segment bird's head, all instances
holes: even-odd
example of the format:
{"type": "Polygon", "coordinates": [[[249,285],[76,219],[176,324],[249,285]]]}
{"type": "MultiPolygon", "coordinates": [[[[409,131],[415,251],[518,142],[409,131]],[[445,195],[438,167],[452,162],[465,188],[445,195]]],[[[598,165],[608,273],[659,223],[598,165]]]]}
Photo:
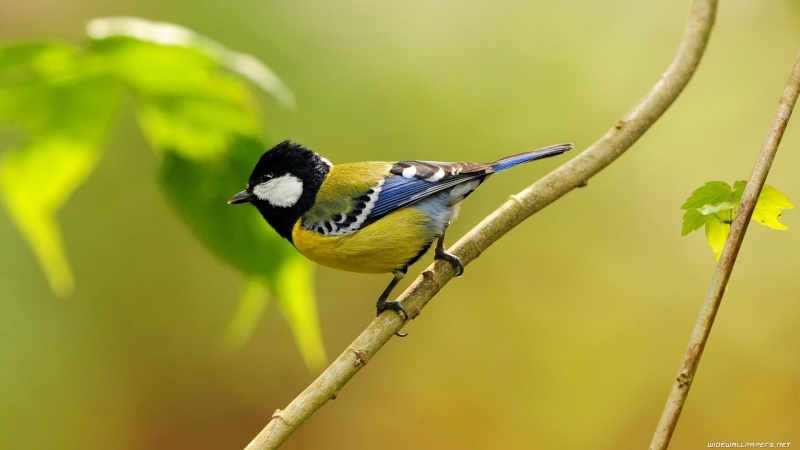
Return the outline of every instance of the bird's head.
{"type": "Polygon", "coordinates": [[[246,189],[233,196],[227,203],[231,204],[252,203],[277,232],[291,241],[291,231],[294,224],[313,204],[319,188],[330,170],[331,164],[328,160],[307,149],[299,144],[285,141],[264,153],[256,165],[246,185],[246,189]]]}

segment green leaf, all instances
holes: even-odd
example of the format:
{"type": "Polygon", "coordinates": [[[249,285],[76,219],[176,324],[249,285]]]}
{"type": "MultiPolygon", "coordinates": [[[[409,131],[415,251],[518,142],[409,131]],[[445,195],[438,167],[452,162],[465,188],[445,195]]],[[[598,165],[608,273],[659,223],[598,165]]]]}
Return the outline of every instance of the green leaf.
{"type": "Polygon", "coordinates": [[[257,137],[261,135],[261,127],[255,102],[245,83],[233,74],[220,70],[218,63],[192,48],[162,46],[129,38],[116,37],[94,43],[96,51],[104,57],[110,71],[114,73],[135,92],[139,119],[146,135],[156,149],[167,149],[184,154],[189,159],[213,160],[224,155],[234,136],[246,136],[257,137]]]}
{"type": "Polygon", "coordinates": [[[255,122],[255,117],[236,105],[199,96],[161,96],[142,96],[138,105],[141,123],[149,139],[159,148],[169,148],[180,153],[188,153],[189,158],[211,160],[219,152],[231,144],[230,139],[233,134],[256,136],[259,132],[259,128],[255,122]]]}
{"type": "Polygon", "coordinates": [[[717,261],[719,260],[726,241],[730,231],[730,225],[717,220],[712,219],[705,222],[705,235],[717,261]]]}
{"type": "Polygon", "coordinates": [[[0,85],[6,85],[17,82],[26,82],[62,74],[71,74],[76,72],[77,58],[77,49],[70,45],[58,42],[28,42],[24,43],[0,45],[0,85]]]}
{"type": "Polygon", "coordinates": [[[120,94],[120,84],[95,68],[91,60],[80,55],[72,48],[60,44],[40,43],[0,47],[0,121],[9,124],[18,137],[0,163],[0,194],[11,218],[31,246],[54,291],[62,295],[69,293],[73,287],[74,281],[55,216],[58,210],[95,167],[100,153],[100,144],[117,105],[120,94]]]}
{"type": "Polygon", "coordinates": [[[172,204],[209,249],[242,271],[248,278],[238,311],[227,332],[229,346],[241,345],[248,338],[271,294],[275,297],[291,328],[306,363],[315,368],[325,360],[311,284],[311,266],[250,208],[229,206],[226,199],[239,190],[264,149],[258,105],[246,81],[250,81],[285,104],[292,104],[292,94],[268,68],[251,56],[231,51],[217,42],[175,25],[125,18],[93,20],[87,29],[93,42],[88,53],[66,44],[48,42],[0,46],[0,123],[11,127],[11,149],[0,162],[0,194],[11,216],[29,242],[56,292],[69,292],[74,282],[54,214],[95,166],[99,156],[99,146],[124,86],[132,91],[144,134],[162,156],[161,180],[172,204]]]}
{"type": "Polygon", "coordinates": [[[772,186],[765,185],[760,195],[753,214],[753,219],[759,223],[768,227],[779,230],[785,230],[789,228],[777,220],[782,216],[782,209],[794,209],[793,205],[786,196],[772,186]]]}
{"type": "Polygon", "coordinates": [[[277,301],[292,330],[296,342],[307,367],[314,369],[322,368],[326,360],[318,319],[317,311],[312,288],[313,284],[311,266],[309,261],[301,257],[294,257],[281,267],[276,286],[277,301]]]}
{"type": "MultiPolygon", "coordinates": [[[[171,202],[198,236],[213,252],[239,269],[248,277],[248,285],[241,297],[239,309],[226,332],[228,347],[241,346],[255,328],[256,318],[248,316],[261,310],[267,300],[264,290],[268,289],[276,299],[293,332],[302,355],[309,367],[317,367],[325,358],[311,285],[311,268],[294,249],[274,232],[252,208],[228,206],[227,199],[240,190],[255,163],[264,151],[256,103],[241,76],[249,57],[226,49],[216,42],[174,25],[123,18],[94,21],[88,26],[95,51],[104,56],[108,70],[115,74],[135,92],[138,116],[146,137],[162,153],[161,180],[171,202]]],[[[287,89],[281,85],[266,90],[286,98],[287,89]]],[[[265,88],[266,79],[250,76],[250,80],[265,88]]]]}
{"type": "Polygon", "coordinates": [[[726,183],[719,181],[706,182],[708,183],[701,187],[696,189],[681,207],[686,212],[683,217],[682,235],[686,235],[693,231],[698,229],[706,223],[708,213],[704,214],[699,209],[710,205],[714,206],[730,200],[731,194],[731,187],[726,183]]]}
{"type": "MultiPolygon", "coordinates": [[[[793,209],[794,207],[787,197],[774,187],[765,184],[760,194],[753,213],[752,219],[765,226],[779,230],[785,230],[789,228],[777,220],[782,216],[782,209],[793,209]]],[[[746,181],[742,180],[734,182],[734,200],[737,207],[740,203],[746,186],[746,181]]]]}
{"type": "Polygon", "coordinates": [[[734,182],[733,189],[733,193],[732,202],[738,207],[741,201],[747,182],[743,180],[739,180],[734,182]]]}
{"type": "Polygon", "coordinates": [[[683,209],[698,208],[710,204],[717,204],[729,200],[731,192],[731,186],[724,182],[718,181],[706,182],[702,187],[696,189],[681,207],[683,209]]]}
{"type": "MultiPolygon", "coordinates": [[[[87,33],[93,40],[98,41],[122,37],[131,38],[143,43],[150,43],[162,48],[182,48],[192,50],[194,54],[205,56],[210,61],[250,81],[277,100],[283,106],[294,106],[294,95],[273,71],[253,56],[228,49],[220,43],[186,28],[174,24],[149,21],[131,17],[111,17],[92,20],[87,27],[87,33]]],[[[138,72],[151,66],[138,67],[138,72]]]]}
{"type": "Polygon", "coordinates": [[[235,350],[240,348],[247,342],[254,332],[259,321],[263,314],[265,308],[269,302],[269,289],[265,281],[254,278],[248,278],[239,297],[237,308],[224,333],[223,338],[223,345],[230,350],[235,350]]]}
{"type": "MultiPolygon", "coordinates": [[[[739,179],[732,187],[726,183],[718,181],[709,182],[694,191],[681,208],[686,211],[683,218],[682,235],[685,235],[705,225],[705,235],[718,261],[730,230],[730,226],[741,202],[744,190],[747,182],[739,179]]],[[[778,221],[783,209],[789,209],[794,207],[783,194],[773,187],[765,184],[756,204],[753,214],[752,219],[764,225],[774,229],[785,230],[786,226],[778,221]]]]}
{"type": "Polygon", "coordinates": [[[240,138],[229,149],[229,154],[212,162],[186,159],[185,154],[166,149],[160,171],[160,180],[172,204],[197,234],[200,239],[219,256],[228,261],[248,276],[262,277],[269,280],[290,257],[297,253],[292,246],[275,233],[253,208],[227,205],[227,200],[244,186],[243,181],[250,173],[254,164],[264,151],[259,141],[240,138]]]}

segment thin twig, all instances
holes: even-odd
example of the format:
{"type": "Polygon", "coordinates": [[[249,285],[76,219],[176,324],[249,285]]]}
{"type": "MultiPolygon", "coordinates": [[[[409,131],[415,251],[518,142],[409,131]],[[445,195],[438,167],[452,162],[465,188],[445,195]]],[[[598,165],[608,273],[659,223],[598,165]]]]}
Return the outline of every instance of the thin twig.
{"type": "MultiPolygon", "coordinates": [[[[715,17],[717,0],[694,0],[691,13],[675,58],[657,83],[635,107],[602,137],[585,151],[510,199],[480,223],[449,249],[467,265],[508,231],[536,212],[578,187],[585,186],[590,178],[615,160],[640,138],[676,99],[696,70],[706,46],[715,17]]],[[[356,340],[310,385],[283,410],[277,410],[269,423],[247,447],[248,450],[277,448],[320,407],[335,396],[340,390],[405,323],[398,314],[382,314],[374,320],[356,340]]],[[[416,317],[425,305],[455,274],[453,267],[448,262],[439,262],[427,268],[399,298],[412,318],[416,317]]]]}
{"type": "Polygon", "coordinates": [[[663,450],[667,448],[685,402],[713,324],[754,209],[800,91],[800,55],[798,55],[791,75],[786,85],[775,116],[744,191],[740,206],[737,211],[701,310],[694,328],[678,374],[674,382],[650,446],[650,450],[663,450]]]}

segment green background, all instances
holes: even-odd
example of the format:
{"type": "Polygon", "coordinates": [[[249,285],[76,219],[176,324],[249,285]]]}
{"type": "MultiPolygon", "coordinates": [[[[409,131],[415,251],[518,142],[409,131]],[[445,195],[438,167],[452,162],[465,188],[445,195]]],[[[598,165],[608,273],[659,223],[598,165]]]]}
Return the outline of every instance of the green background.
{"type": "MultiPolygon", "coordinates": [[[[407,449],[412,448],[645,448],[650,440],[714,268],[714,257],[700,233],[681,238],[682,201],[705,181],[747,179],[800,45],[800,6],[796,1],[722,1],[709,48],[693,81],[665,117],[618,162],[502,239],[440,293],[418,319],[406,326],[409,338],[392,340],[339,394],[290,439],[285,448],[407,449]]],[[[283,110],[265,97],[266,126],[275,140],[296,139],[336,162],[382,159],[487,160],[554,143],[575,142],[575,151],[494,177],[466,201],[448,236],[451,243],[508,197],[587,146],[614,124],[656,81],[674,54],[689,10],[689,2],[583,1],[562,2],[415,0],[405,2],[193,1],[0,1],[0,39],[55,38],[84,42],[84,24],[93,17],[128,15],[180,24],[267,62],[290,86],[298,99],[296,110],[283,110]]],[[[219,342],[235,308],[243,277],[209,253],[175,214],[157,183],[158,156],[147,148],[129,108],[121,111],[98,168],[59,213],[78,288],[67,300],[53,296],[31,252],[3,210],[0,221],[0,448],[98,449],[240,448],[317,375],[304,367],[287,326],[272,303],[252,340],[238,352],[227,351],[219,342]]],[[[782,219],[789,232],[751,226],[673,442],[673,448],[705,448],[708,442],[800,442],[800,244],[798,212],[789,209],[782,219]]],[[[319,269],[314,283],[328,355],[338,355],[374,316],[374,301],[390,278],[319,269]]],[[[790,125],[768,181],[797,204],[800,200],[798,124],[790,125]]],[[[409,272],[415,275],[432,260],[429,254],[409,272]]]]}

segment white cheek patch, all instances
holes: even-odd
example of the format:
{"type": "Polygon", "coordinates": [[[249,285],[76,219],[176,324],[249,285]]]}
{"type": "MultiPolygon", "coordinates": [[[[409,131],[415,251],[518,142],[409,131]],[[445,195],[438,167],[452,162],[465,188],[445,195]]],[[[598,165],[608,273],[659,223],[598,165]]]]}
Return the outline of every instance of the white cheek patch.
{"type": "Polygon", "coordinates": [[[296,204],[303,192],[303,184],[300,179],[290,174],[287,174],[282,176],[257,185],[253,188],[253,192],[260,200],[265,201],[276,207],[290,207],[296,204]]]}

